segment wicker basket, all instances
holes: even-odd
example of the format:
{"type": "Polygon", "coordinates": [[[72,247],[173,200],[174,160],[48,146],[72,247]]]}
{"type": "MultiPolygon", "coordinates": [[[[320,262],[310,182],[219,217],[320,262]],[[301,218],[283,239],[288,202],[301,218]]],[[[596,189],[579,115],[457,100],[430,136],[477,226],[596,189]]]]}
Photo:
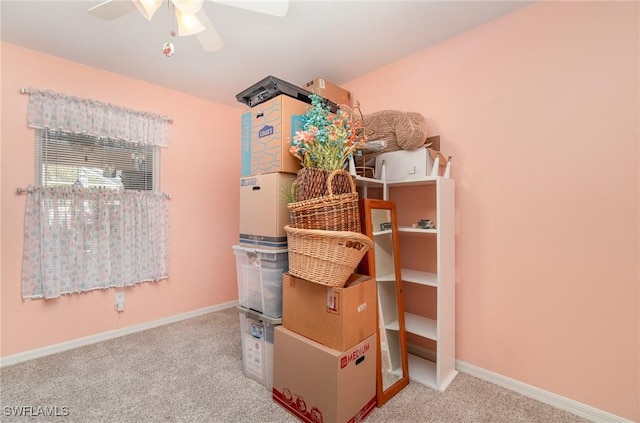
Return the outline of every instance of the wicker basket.
{"type": "Polygon", "coordinates": [[[296,200],[297,202],[328,195],[328,180],[331,174],[335,174],[332,191],[335,195],[348,193],[352,192],[351,185],[353,178],[347,171],[341,169],[334,171],[312,168],[305,167],[297,171],[296,186],[296,200]]]}
{"type": "Polygon", "coordinates": [[[361,232],[360,217],[358,203],[358,194],[353,179],[349,176],[348,180],[350,184],[351,193],[333,195],[333,182],[335,177],[345,171],[339,170],[331,173],[327,180],[328,195],[287,204],[290,218],[291,226],[301,229],[315,229],[335,231],[344,231],[361,232]]]}
{"type": "Polygon", "coordinates": [[[333,287],[340,287],[344,286],[357,267],[365,253],[374,246],[372,240],[363,234],[347,231],[330,231],[303,229],[290,226],[284,226],[287,234],[288,246],[289,272],[293,276],[320,284],[333,287]]]}

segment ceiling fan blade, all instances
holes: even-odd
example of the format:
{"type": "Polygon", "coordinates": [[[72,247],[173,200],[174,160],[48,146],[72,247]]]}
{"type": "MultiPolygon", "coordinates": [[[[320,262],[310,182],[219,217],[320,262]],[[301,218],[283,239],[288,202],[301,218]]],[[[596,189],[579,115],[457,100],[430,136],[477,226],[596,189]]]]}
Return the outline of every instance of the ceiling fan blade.
{"type": "Polygon", "coordinates": [[[107,0],[87,10],[89,14],[97,18],[105,20],[113,20],[125,15],[136,10],[135,4],[130,0],[107,0]]]}
{"type": "Polygon", "coordinates": [[[212,0],[213,2],[256,12],[279,17],[284,17],[287,13],[289,5],[289,0],[246,0],[248,1],[240,0],[212,0]]]}
{"type": "Polygon", "coordinates": [[[195,34],[205,51],[210,52],[214,52],[220,50],[224,47],[224,42],[204,11],[200,10],[196,15],[199,19],[201,23],[205,26],[205,30],[199,33],[195,34]]]}

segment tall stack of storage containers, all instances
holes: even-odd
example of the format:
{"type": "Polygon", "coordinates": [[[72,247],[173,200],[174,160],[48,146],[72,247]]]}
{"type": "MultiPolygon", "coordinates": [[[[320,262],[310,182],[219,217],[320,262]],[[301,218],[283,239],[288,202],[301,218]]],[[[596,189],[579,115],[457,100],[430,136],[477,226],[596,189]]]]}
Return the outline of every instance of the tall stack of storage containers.
{"type": "MultiPolygon", "coordinates": [[[[376,337],[377,295],[375,278],[354,273],[344,287],[330,287],[295,277],[287,273],[283,277],[282,324],[274,328],[273,399],[302,421],[313,423],[341,423],[362,421],[376,406],[376,375],[377,341],[376,337]]],[[[319,78],[306,84],[308,89],[337,104],[351,104],[350,92],[319,78]]]]}
{"type": "Polygon", "coordinates": [[[233,246],[237,268],[240,322],[244,374],[264,385],[270,391],[272,387],[274,328],[282,323],[282,289],[283,273],[288,270],[287,238],[283,227],[289,223],[289,218],[285,193],[294,181],[300,165],[297,159],[289,153],[289,138],[302,128],[302,117],[306,112],[308,104],[295,98],[282,94],[254,106],[242,116],[242,171],[239,183],[240,195],[240,229],[238,245],[233,246]]]}

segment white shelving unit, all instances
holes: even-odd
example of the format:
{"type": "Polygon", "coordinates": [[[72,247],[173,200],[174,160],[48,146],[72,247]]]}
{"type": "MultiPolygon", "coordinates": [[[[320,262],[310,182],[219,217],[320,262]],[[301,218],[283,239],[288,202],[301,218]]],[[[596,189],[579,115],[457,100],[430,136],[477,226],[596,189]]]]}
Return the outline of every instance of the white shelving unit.
{"type": "MultiPolygon", "coordinates": [[[[402,267],[402,281],[406,288],[408,284],[422,285],[434,290],[436,299],[435,310],[408,309],[405,301],[405,326],[407,334],[422,338],[435,345],[435,352],[422,347],[408,343],[407,347],[410,379],[441,391],[445,390],[457,374],[455,366],[455,185],[452,179],[439,176],[431,176],[418,179],[395,181],[361,177],[354,174],[357,186],[361,188],[361,196],[367,199],[369,188],[381,189],[383,199],[387,200],[395,187],[415,187],[429,185],[436,187],[428,192],[436,193],[425,198],[417,196],[412,199],[412,207],[418,205],[435,210],[435,219],[436,229],[421,229],[401,225],[408,222],[399,222],[400,248],[402,252],[403,238],[408,237],[422,237],[425,243],[433,243],[435,238],[435,257],[430,257],[435,261],[436,272],[430,272],[402,267]],[[424,315],[436,315],[435,319],[424,317],[424,315]]],[[[385,321],[385,330],[398,329],[396,320],[390,323],[381,315],[381,321],[385,321]]],[[[400,210],[408,205],[396,203],[396,208],[400,210]]],[[[395,342],[393,337],[386,342],[395,342]]],[[[379,274],[378,280],[385,278],[379,274]]],[[[384,168],[380,174],[385,175],[384,168]]]]}

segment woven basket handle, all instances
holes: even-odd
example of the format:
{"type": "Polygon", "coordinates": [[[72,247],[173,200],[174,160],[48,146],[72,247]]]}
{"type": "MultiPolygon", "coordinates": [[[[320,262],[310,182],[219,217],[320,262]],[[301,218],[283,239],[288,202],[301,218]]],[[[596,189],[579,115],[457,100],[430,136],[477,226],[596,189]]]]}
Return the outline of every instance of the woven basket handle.
{"type": "Polygon", "coordinates": [[[353,179],[349,173],[345,170],[341,169],[337,169],[337,170],[332,171],[329,175],[327,179],[327,187],[328,195],[333,195],[333,180],[336,175],[342,174],[346,174],[348,180],[351,188],[351,192],[354,193],[356,192],[356,188],[353,179]]]}

